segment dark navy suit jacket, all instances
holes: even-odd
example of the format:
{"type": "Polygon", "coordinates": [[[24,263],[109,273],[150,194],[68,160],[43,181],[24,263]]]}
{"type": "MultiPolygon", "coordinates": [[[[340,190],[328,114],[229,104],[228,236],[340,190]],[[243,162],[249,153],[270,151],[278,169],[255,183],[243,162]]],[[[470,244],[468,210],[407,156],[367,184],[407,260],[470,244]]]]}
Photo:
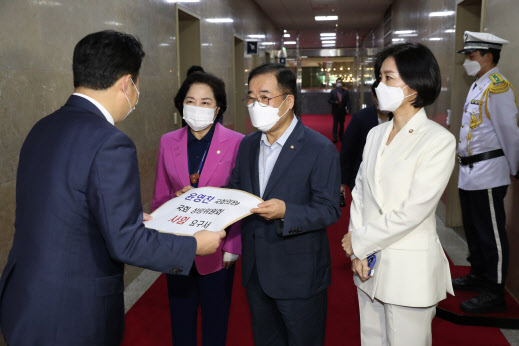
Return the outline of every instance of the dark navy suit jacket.
{"type": "Polygon", "coordinates": [[[123,275],[125,263],[160,271],[187,275],[192,265],[196,250],[196,240],[192,237],[179,237],[147,229],[143,226],[139,175],[136,148],[130,138],[108,122],[97,108],[89,101],[78,96],[71,96],[63,108],[39,121],[29,133],[21,149],[17,176],[16,197],[16,216],[14,242],[0,281],[0,327],[9,345],[120,345],[124,329],[123,275]]]}
{"type": "Polygon", "coordinates": [[[341,153],[341,183],[347,185],[352,191],[355,185],[355,180],[362,161],[362,156],[368,133],[374,127],[378,125],[378,118],[375,104],[353,114],[352,118],[349,123],[342,138],[341,153]]]}
{"type": "Polygon", "coordinates": [[[332,105],[332,115],[336,117],[344,117],[346,114],[346,107],[348,111],[351,109],[350,98],[349,90],[336,88],[330,91],[329,98],[328,102],[332,105]],[[336,104],[335,102],[339,101],[338,94],[339,90],[341,90],[341,104],[336,104]]]}
{"type": "MultiPolygon", "coordinates": [[[[330,284],[331,272],[329,247],[326,229],[340,218],[340,174],[339,155],[334,145],[322,135],[308,128],[299,120],[296,126],[284,145],[276,162],[263,195],[264,200],[275,198],[285,201],[286,207],[285,219],[268,221],[258,215],[252,215],[242,220],[242,283],[246,288],[254,266],[256,266],[260,283],[266,294],[276,299],[308,298],[327,288],[330,284]]],[[[245,137],[241,142],[236,162],[228,187],[240,189],[259,196],[259,153],[261,132],[258,131],[245,137]]]]}

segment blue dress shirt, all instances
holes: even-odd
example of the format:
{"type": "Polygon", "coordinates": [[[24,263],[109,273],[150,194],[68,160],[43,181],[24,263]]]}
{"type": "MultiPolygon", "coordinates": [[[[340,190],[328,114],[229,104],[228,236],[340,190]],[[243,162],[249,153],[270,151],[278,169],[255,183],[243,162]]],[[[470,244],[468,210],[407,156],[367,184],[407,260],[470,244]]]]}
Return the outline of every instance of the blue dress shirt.
{"type": "Polygon", "coordinates": [[[298,121],[296,116],[294,114],[294,117],[288,128],[285,131],[282,136],[276,140],[273,144],[270,144],[265,133],[262,134],[260,143],[259,162],[259,174],[260,196],[262,197],[269,180],[271,174],[276,162],[279,155],[286,141],[293,131],[298,121]]]}

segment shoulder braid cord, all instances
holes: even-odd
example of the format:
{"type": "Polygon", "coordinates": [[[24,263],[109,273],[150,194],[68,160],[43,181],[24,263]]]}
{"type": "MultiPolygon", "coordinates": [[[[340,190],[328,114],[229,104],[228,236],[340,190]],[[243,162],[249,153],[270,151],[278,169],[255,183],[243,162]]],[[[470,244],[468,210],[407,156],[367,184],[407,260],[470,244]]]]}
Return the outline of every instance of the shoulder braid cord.
{"type": "Polygon", "coordinates": [[[482,121],[482,116],[483,112],[482,108],[484,102],[485,106],[485,111],[486,115],[489,120],[491,119],[488,110],[488,99],[491,93],[496,94],[505,93],[511,88],[514,94],[516,106],[517,106],[517,96],[515,90],[510,82],[501,78],[500,74],[492,74],[489,78],[493,81],[486,89],[483,94],[479,103],[479,119],[477,119],[475,115],[471,115],[470,128],[467,137],[467,149],[470,157],[472,155],[471,151],[470,144],[472,138],[471,133],[473,128],[474,130],[482,121]]]}

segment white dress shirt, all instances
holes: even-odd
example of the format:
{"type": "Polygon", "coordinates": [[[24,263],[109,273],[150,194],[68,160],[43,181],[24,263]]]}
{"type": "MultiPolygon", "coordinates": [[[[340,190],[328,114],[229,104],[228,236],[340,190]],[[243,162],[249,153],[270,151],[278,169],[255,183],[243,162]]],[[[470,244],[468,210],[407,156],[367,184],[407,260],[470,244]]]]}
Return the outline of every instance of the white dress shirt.
{"type": "Polygon", "coordinates": [[[279,155],[286,141],[292,132],[296,125],[298,120],[294,114],[294,117],[288,128],[285,131],[274,143],[270,144],[265,133],[262,134],[260,143],[259,162],[259,174],[260,196],[263,197],[264,192],[269,180],[271,174],[279,155]]]}
{"type": "Polygon", "coordinates": [[[88,100],[89,101],[95,105],[102,113],[108,122],[114,125],[114,120],[110,113],[106,110],[106,108],[99,103],[99,102],[92,98],[86,95],[79,93],[73,93],[73,95],[81,97],[88,100]]]}

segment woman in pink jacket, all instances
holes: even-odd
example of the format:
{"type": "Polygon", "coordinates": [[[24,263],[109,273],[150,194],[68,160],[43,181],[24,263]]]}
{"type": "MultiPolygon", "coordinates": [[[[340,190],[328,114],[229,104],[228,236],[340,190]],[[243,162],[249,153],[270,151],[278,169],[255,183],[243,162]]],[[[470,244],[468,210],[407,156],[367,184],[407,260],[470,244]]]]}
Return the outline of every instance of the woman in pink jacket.
{"type": "MultiPolygon", "coordinates": [[[[191,75],[184,81],[175,98],[175,105],[188,125],[178,130],[165,134],[161,138],[152,208],[154,210],[175,196],[175,192],[188,185],[195,187],[213,186],[219,187],[227,184],[233,168],[240,143],[243,135],[223,127],[219,122],[227,107],[224,82],[210,73],[197,73],[191,75]]],[[[207,256],[196,256],[195,263],[188,277],[167,274],[168,293],[170,306],[173,344],[177,346],[197,345],[197,309],[201,305],[202,323],[202,345],[225,345],[234,272],[234,264],[241,252],[240,222],[227,228],[227,234],[215,254],[207,256]]]]}

